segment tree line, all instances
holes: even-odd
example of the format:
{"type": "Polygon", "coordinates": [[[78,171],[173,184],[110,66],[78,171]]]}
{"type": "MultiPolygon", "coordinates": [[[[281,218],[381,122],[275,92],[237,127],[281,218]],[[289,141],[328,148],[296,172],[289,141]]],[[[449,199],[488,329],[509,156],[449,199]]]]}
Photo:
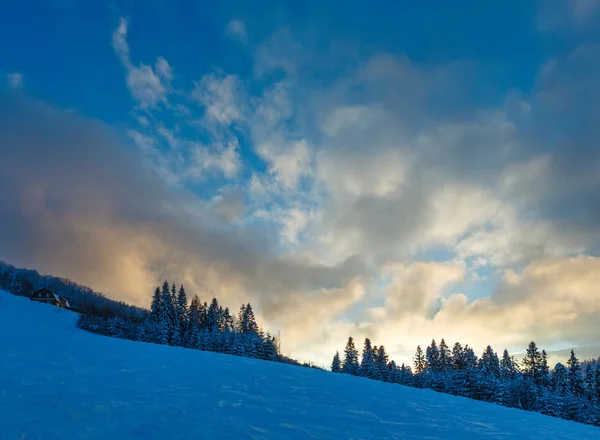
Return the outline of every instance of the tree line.
{"type": "Polygon", "coordinates": [[[195,294],[188,306],[187,292],[182,284],[177,290],[175,283],[171,284],[165,280],[161,287],[157,286],[153,294],[150,312],[143,322],[129,322],[117,317],[107,319],[89,315],[81,315],[78,322],[80,328],[109,336],[159,344],[183,347],[275,361],[279,359],[279,347],[275,337],[259,328],[252,307],[250,303],[242,305],[235,320],[228,308],[220,305],[217,299],[213,298],[210,304],[201,301],[195,294]]]}
{"type": "Polygon", "coordinates": [[[517,362],[505,349],[500,357],[489,345],[479,358],[471,347],[456,342],[451,350],[443,339],[437,344],[434,339],[424,352],[418,345],[413,361],[413,368],[404,364],[398,366],[393,360],[389,360],[384,346],[373,346],[369,338],[365,339],[361,359],[351,336],[347,342],[342,359],[339,352],[335,353],[331,366],[333,372],[342,373],[419,388],[429,388],[436,391],[544,414],[588,424],[600,425],[600,366],[595,361],[580,363],[572,349],[566,366],[559,362],[550,370],[545,349],[540,352],[535,342],[531,342],[521,363],[517,362]]]}
{"type": "Polygon", "coordinates": [[[46,288],[67,299],[72,306],[82,309],[93,315],[107,318],[116,317],[129,321],[140,322],[147,318],[148,311],[144,309],[130,305],[124,302],[111,299],[88,287],[79,284],[69,279],[46,275],[41,275],[38,271],[20,268],[0,261],[0,288],[18,296],[30,297],[34,291],[40,288],[46,288]]]}

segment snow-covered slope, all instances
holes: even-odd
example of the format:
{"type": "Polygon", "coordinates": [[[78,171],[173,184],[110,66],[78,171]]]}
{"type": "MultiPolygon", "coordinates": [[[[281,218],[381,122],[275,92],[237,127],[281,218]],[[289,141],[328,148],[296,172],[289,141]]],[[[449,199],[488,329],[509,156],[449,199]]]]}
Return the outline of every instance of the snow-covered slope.
{"type": "Polygon", "coordinates": [[[75,313],[0,292],[0,438],[4,440],[55,439],[292,439],[296,438],[333,439],[600,439],[600,429],[553,418],[437,393],[304,368],[237,357],[114,339],[88,333],[75,328],[75,313]]]}

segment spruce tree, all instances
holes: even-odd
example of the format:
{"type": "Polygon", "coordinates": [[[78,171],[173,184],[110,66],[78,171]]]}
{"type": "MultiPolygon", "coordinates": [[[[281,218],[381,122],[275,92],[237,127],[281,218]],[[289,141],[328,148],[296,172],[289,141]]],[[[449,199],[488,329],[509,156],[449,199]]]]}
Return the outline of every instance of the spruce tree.
{"type": "Polygon", "coordinates": [[[415,374],[421,374],[425,371],[427,366],[427,362],[424,354],[420,346],[420,344],[417,348],[415,355],[413,359],[414,362],[415,374]]]}
{"type": "Polygon", "coordinates": [[[187,297],[186,292],[183,285],[181,285],[177,297],[176,308],[177,314],[182,328],[184,330],[187,319],[188,306],[187,305],[187,297]]]}
{"type": "Polygon", "coordinates": [[[452,359],[450,351],[443,337],[439,345],[439,355],[440,371],[447,372],[452,370],[452,359]]]}
{"type": "Polygon", "coordinates": [[[531,341],[527,349],[526,355],[522,361],[523,365],[523,370],[526,376],[534,382],[534,383],[539,384],[541,383],[540,373],[542,361],[542,357],[534,341],[531,341]]]}
{"type": "Polygon", "coordinates": [[[185,347],[193,347],[197,340],[197,336],[200,329],[200,301],[197,295],[194,295],[187,313],[187,317],[186,320],[187,324],[185,332],[184,343],[185,347]]]}
{"type": "Polygon", "coordinates": [[[560,362],[556,364],[552,377],[552,383],[551,381],[553,391],[560,396],[564,396],[570,391],[569,382],[568,371],[560,362]]]}
{"type": "Polygon", "coordinates": [[[579,361],[575,355],[574,351],[572,350],[567,364],[569,368],[568,372],[569,384],[570,390],[573,395],[579,397],[583,395],[584,393],[583,383],[581,371],[581,366],[579,361]]]}
{"type": "Polygon", "coordinates": [[[342,368],[342,372],[353,375],[358,375],[359,371],[358,354],[352,337],[349,337],[345,348],[344,353],[345,354],[342,368]]]}
{"type": "Polygon", "coordinates": [[[375,358],[375,354],[369,338],[366,338],[364,342],[362,357],[360,365],[360,375],[365,377],[374,378],[376,374],[375,358]]]}
{"type": "Polygon", "coordinates": [[[339,373],[342,371],[341,364],[340,356],[338,351],[337,350],[333,358],[331,366],[331,371],[335,373],[339,373]]]}
{"type": "Polygon", "coordinates": [[[157,286],[154,292],[153,298],[152,299],[150,317],[154,322],[159,322],[159,317],[161,314],[161,292],[159,287],[157,286]]]}
{"type": "Polygon", "coordinates": [[[426,352],[427,364],[430,371],[437,372],[441,371],[440,358],[440,353],[436,343],[434,339],[433,339],[430,345],[427,347],[426,352]]]}
{"type": "Polygon", "coordinates": [[[375,375],[378,380],[384,381],[388,381],[388,357],[385,350],[385,348],[382,344],[381,346],[379,346],[375,355],[376,373],[375,375]]]}
{"type": "Polygon", "coordinates": [[[502,359],[500,362],[501,377],[506,380],[507,379],[514,379],[518,372],[515,361],[514,361],[513,357],[509,355],[508,351],[505,348],[502,359]]]}
{"type": "Polygon", "coordinates": [[[466,363],[465,358],[464,349],[460,343],[456,342],[453,347],[452,352],[452,369],[455,371],[466,370],[466,363]]]}
{"type": "Polygon", "coordinates": [[[550,385],[550,375],[546,351],[542,350],[541,356],[540,371],[539,375],[540,375],[539,385],[545,388],[550,385]]]}

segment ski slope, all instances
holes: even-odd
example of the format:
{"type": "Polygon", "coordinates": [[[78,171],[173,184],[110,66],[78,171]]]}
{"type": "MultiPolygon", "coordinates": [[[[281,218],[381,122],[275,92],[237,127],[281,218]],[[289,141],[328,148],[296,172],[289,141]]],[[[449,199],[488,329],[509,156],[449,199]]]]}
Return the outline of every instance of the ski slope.
{"type": "Polygon", "coordinates": [[[287,365],[192,350],[112,339],[76,329],[76,313],[0,292],[0,440],[101,439],[491,439],[600,439],[600,428],[452,396],[359,378],[287,365]]]}

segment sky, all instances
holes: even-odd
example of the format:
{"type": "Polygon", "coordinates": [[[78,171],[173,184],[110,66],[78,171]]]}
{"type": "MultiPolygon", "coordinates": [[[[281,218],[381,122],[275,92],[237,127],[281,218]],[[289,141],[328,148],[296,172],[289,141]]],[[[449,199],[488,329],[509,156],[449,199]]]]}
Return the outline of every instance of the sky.
{"type": "Polygon", "coordinates": [[[270,1],[258,7],[248,1],[8,1],[0,23],[0,260],[75,280],[118,300],[148,307],[154,286],[167,277],[208,301],[214,296],[232,309],[251,301],[265,330],[280,332],[283,353],[326,366],[351,334],[360,347],[365,336],[384,346],[393,359],[410,363],[417,344],[428,345],[432,338],[521,353],[532,339],[547,350],[600,346],[600,160],[600,0],[413,2],[270,1]]]}

